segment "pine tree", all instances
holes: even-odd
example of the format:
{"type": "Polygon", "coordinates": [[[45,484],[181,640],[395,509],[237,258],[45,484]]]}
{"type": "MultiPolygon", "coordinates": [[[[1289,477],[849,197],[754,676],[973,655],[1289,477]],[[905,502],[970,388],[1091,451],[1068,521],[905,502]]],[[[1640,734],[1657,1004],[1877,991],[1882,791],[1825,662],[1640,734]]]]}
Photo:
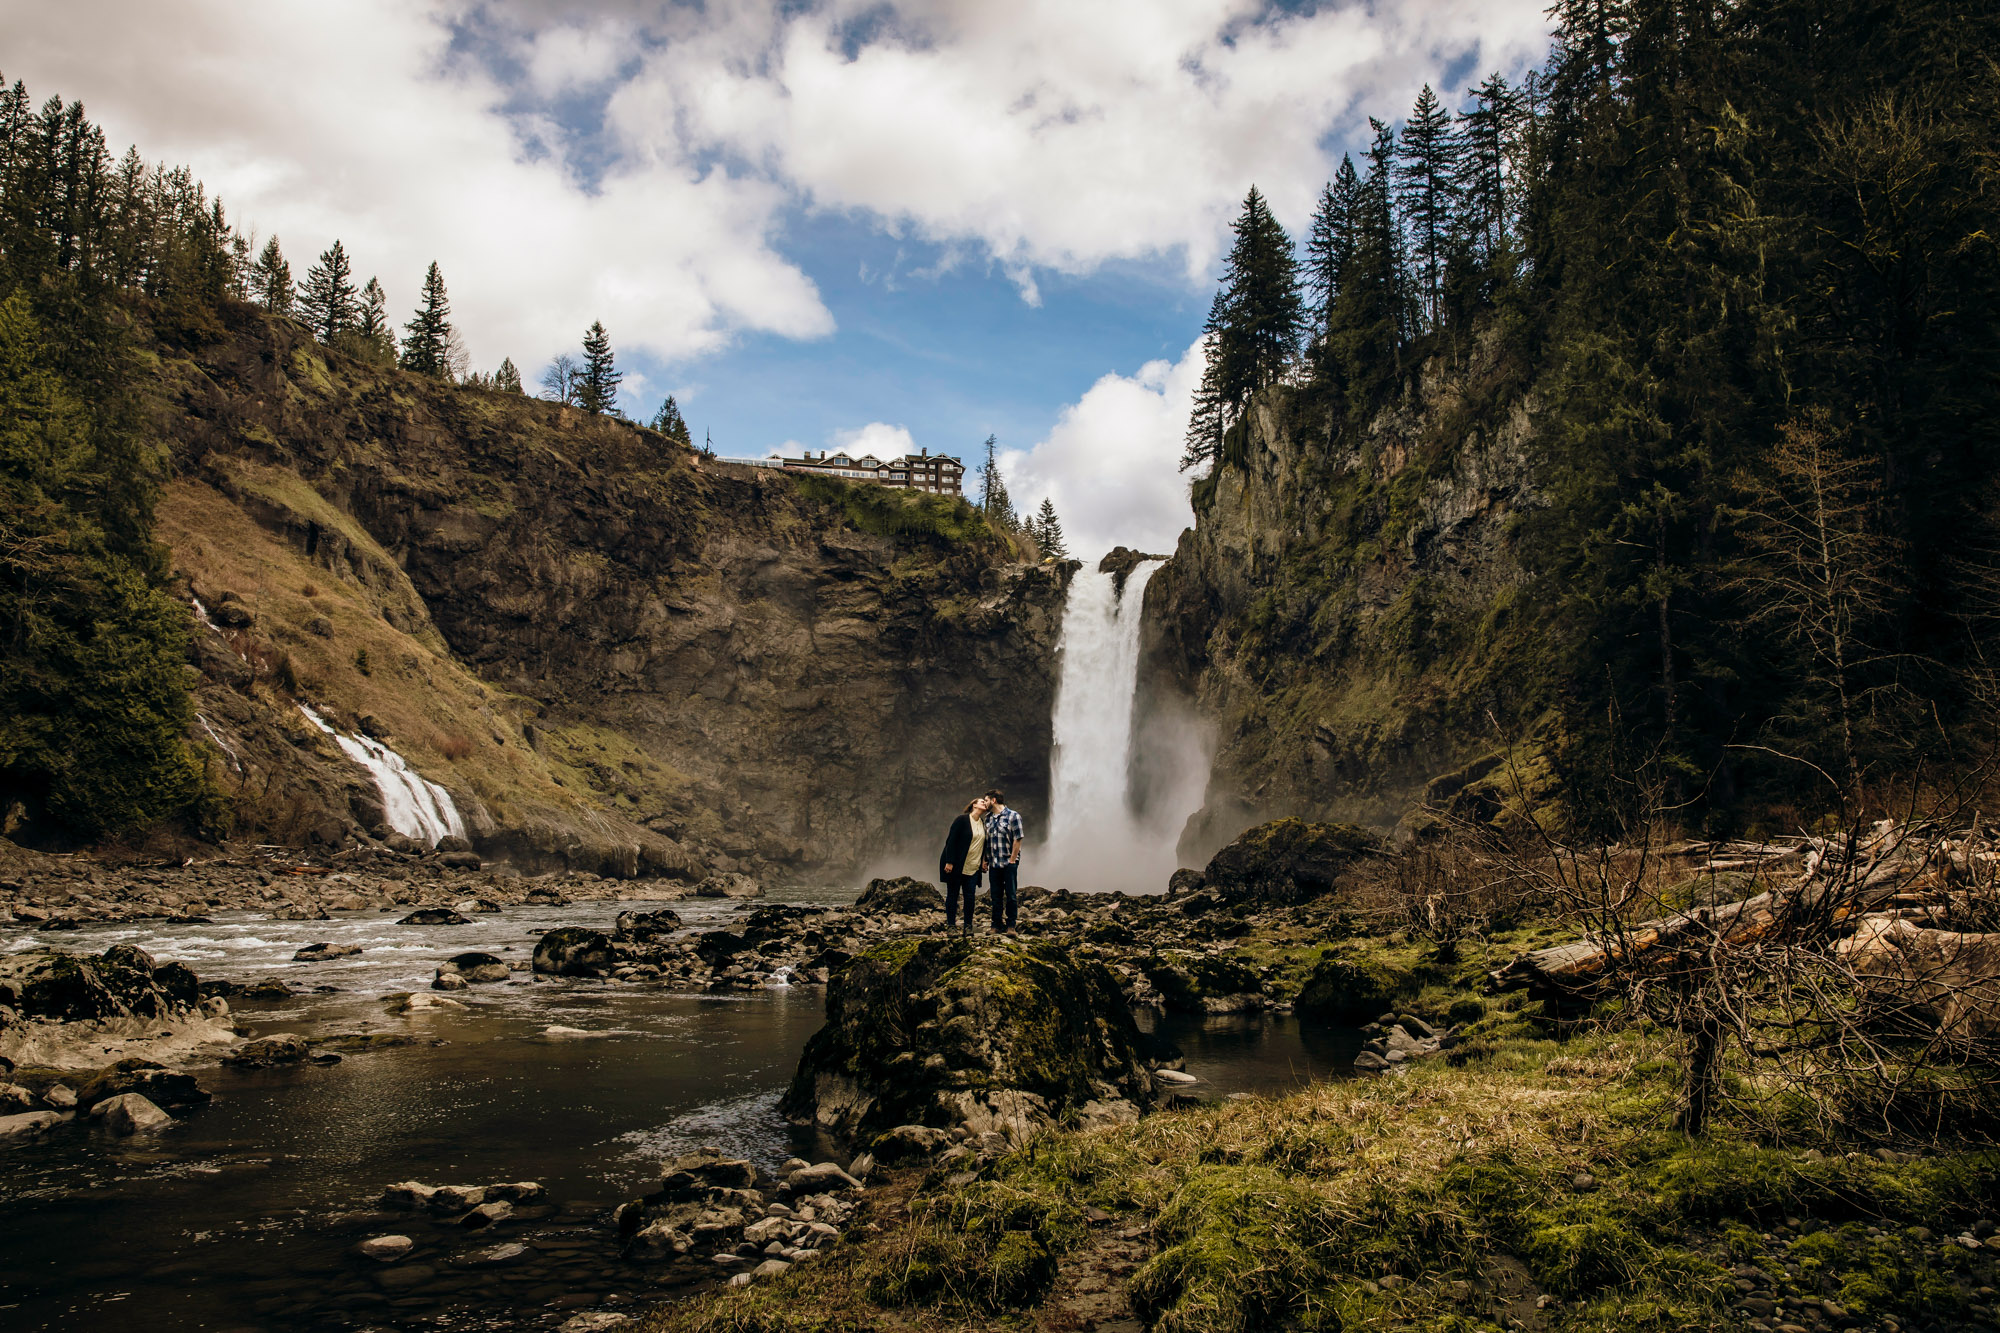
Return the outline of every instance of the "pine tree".
{"type": "Polygon", "coordinates": [[[438,265],[434,260],[429,266],[423,285],[421,301],[411,320],[405,326],[406,332],[402,352],[401,364],[404,369],[441,379],[449,377],[451,329],[449,300],[438,265]]]}
{"type": "Polygon", "coordinates": [[[342,345],[357,355],[381,364],[393,364],[396,357],[396,347],[386,310],[386,296],[377,279],[372,276],[360,291],[354,325],[342,339],[342,345]]]}
{"type": "Polygon", "coordinates": [[[1033,525],[1033,533],[1043,554],[1065,561],[1069,556],[1061,524],[1050,497],[1044,497],[1033,525]]]}
{"type": "Polygon", "coordinates": [[[1490,262],[1508,245],[1512,201],[1507,172],[1518,135],[1522,99],[1497,72],[1473,90],[1474,106],[1458,116],[1459,161],[1456,185],[1463,203],[1463,220],[1466,230],[1474,237],[1483,257],[1490,262]]]}
{"type": "Polygon", "coordinates": [[[351,265],[341,241],[337,240],[319,256],[319,261],[308,273],[298,292],[298,315],[319,341],[331,347],[342,333],[356,326],[360,318],[360,308],[351,278],[351,265]]]}
{"type": "Polygon", "coordinates": [[[594,321],[583,340],[584,359],[577,388],[578,405],[593,415],[602,414],[615,409],[618,387],[623,375],[616,368],[608,334],[601,322],[594,321]]]}
{"type": "Polygon", "coordinates": [[[1295,254],[1289,236],[1271,213],[1260,192],[1253,185],[1234,228],[1235,238],[1204,333],[1207,362],[1190,423],[1182,465],[1184,469],[1221,456],[1228,427],[1243,413],[1253,393],[1276,381],[1296,354],[1304,310],[1295,254]]]}
{"type": "Polygon", "coordinates": [[[274,314],[289,315],[293,310],[294,293],[290,266],[283,256],[278,237],[272,236],[262,251],[253,270],[252,288],[258,301],[274,314]]]}
{"type": "Polygon", "coordinates": [[[1460,172],[1452,119],[1427,83],[1422,89],[1402,134],[1403,157],[1396,169],[1397,198],[1410,231],[1424,323],[1427,330],[1439,327],[1445,264],[1453,226],[1457,178],[1460,172]]]}
{"type": "Polygon", "coordinates": [[[1355,254],[1362,187],[1350,156],[1345,155],[1334,181],[1325,186],[1313,219],[1307,247],[1305,283],[1309,298],[1310,321],[1315,342],[1323,341],[1337,296],[1355,254]]]}
{"type": "Polygon", "coordinates": [[[691,434],[673,395],[669,394],[650,424],[652,429],[688,448],[692,448],[691,434]]]}
{"type": "Polygon", "coordinates": [[[504,358],[493,378],[493,387],[498,391],[519,395],[523,393],[522,383],[518,370],[510,358],[504,358]]]}
{"type": "Polygon", "coordinates": [[[980,507],[987,517],[1007,528],[1016,528],[1019,524],[997,458],[997,436],[990,434],[984,442],[985,458],[981,473],[982,487],[980,507]]]}

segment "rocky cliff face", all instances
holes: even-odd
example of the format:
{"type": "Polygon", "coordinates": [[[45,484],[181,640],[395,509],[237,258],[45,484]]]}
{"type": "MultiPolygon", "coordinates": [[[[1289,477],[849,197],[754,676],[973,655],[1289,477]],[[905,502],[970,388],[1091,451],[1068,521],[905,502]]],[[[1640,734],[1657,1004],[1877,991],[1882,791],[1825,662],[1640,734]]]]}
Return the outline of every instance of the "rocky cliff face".
{"type": "Polygon", "coordinates": [[[524,863],[565,863],[617,874],[840,871],[879,860],[906,834],[924,843],[970,795],[998,781],[1033,815],[1045,801],[1055,644],[1068,567],[1017,563],[1006,545],[985,536],[893,536],[831,490],[760,469],[700,462],[649,431],[513,395],[442,386],[327,352],[290,327],[245,313],[227,341],[162,367],[163,423],[179,473],[161,508],[161,535],[213,623],[197,632],[198,700],[217,775],[247,826],[288,839],[353,837],[381,818],[371,785],[293,706],[310,702],[339,727],[381,737],[456,796],[482,849],[524,863]]]}
{"type": "Polygon", "coordinates": [[[1365,431],[1335,432],[1329,410],[1291,389],[1276,388],[1257,399],[1242,429],[1242,462],[1195,486],[1196,523],[1147,587],[1143,719],[1192,705],[1220,731],[1209,802],[1185,830],[1181,859],[1199,861],[1250,824],[1281,815],[1391,827],[1423,797],[1428,784],[1499,748],[1498,733],[1529,704],[1515,665],[1532,655],[1533,610],[1519,604],[1523,577],[1514,542],[1514,516],[1538,502],[1532,478],[1533,427],[1530,407],[1499,390],[1499,368],[1476,357],[1468,371],[1431,376],[1408,401],[1378,416],[1365,431]]]}

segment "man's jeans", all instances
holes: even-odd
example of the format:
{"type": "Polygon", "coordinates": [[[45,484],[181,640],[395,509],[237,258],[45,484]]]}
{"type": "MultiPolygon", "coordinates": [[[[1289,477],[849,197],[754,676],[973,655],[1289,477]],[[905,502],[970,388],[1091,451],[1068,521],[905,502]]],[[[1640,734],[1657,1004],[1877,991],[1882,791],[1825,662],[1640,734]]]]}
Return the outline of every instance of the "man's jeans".
{"type": "Polygon", "coordinates": [[[959,917],[958,908],[961,895],[963,899],[963,921],[969,929],[974,923],[974,904],[977,881],[976,877],[954,875],[946,875],[946,905],[948,929],[955,926],[959,917]]]}
{"type": "Polygon", "coordinates": [[[1018,914],[1017,883],[1018,877],[1018,864],[993,865],[990,870],[991,886],[989,893],[993,929],[997,931],[1015,928],[1018,914]]]}

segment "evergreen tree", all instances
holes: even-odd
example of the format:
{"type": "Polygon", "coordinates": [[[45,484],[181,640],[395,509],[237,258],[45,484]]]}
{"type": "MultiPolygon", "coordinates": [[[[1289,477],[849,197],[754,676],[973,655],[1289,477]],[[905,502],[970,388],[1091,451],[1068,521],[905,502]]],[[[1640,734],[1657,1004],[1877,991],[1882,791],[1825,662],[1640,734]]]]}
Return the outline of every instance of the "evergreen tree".
{"type": "Polygon", "coordinates": [[[1019,526],[997,457],[997,436],[990,433],[984,443],[985,458],[981,473],[982,488],[980,506],[986,516],[1007,529],[1019,526]]]}
{"type": "Polygon", "coordinates": [[[278,237],[272,236],[259,255],[253,274],[251,286],[257,300],[275,315],[289,315],[293,310],[294,292],[290,266],[283,256],[278,237]]]}
{"type": "Polygon", "coordinates": [[[1362,187],[1350,156],[1345,155],[1334,181],[1325,186],[1313,219],[1308,243],[1305,283],[1309,298],[1310,319],[1314,342],[1323,344],[1334,305],[1356,250],[1362,187]]]}
{"type": "Polygon", "coordinates": [[[449,378],[451,327],[448,295],[437,263],[432,261],[427,270],[419,306],[405,327],[406,333],[402,349],[401,364],[404,369],[441,379],[449,378]]]}
{"type": "Polygon", "coordinates": [[[298,315],[319,341],[330,346],[345,332],[359,323],[361,313],[356,290],[351,280],[351,265],[339,239],[321,255],[298,290],[298,315]]]}
{"type": "Polygon", "coordinates": [[[1402,161],[1396,168],[1397,196],[1410,231],[1423,321],[1427,329],[1438,328],[1446,260],[1453,228],[1457,178],[1460,172],[1452,119],[1427,83],[1422,89],[1402,134],[1402,161]]]}
{"type": "Polygon", "coordinates": [[[650,424],[653,429],[685,447],[692,448],[691,433],[673,395],[669,394],[666,398],[650,424]]]}
{"type": "Polygon", "coordinates": [[[584,357],[577,389],[578,405],[593,415],[606,413],[615,409],[618,387],[623,375],[616,368],[608,334],[601,322],[593,321],[583,342],[584,357]]]}
{"type": "Polygon", "coordinates": [[[1253,185],[1234,228],[1234,240],[1204,334],[1207,362],[1188,431],[1183,469],[1221,456],[1228,428],[1244,412],[1253,393],[1276,381],[1296,354],[1304,310],[1295,254],[1289,236],[1271,213],[1260,192],[1253,185]]]}
{"type": "Polygon", "coordinates": [[[357,321],[350,341],[360,354],[378,362],[394,363],[396,347],[386,310],[386,296],[377,279],[372,276],[361,290],[357,321]]]}
{"type": "Polygon", "coordinates": [[[1360,421],[1381,407],[1402,375],[1402,354],[1407,341],[1409,303],[1394,202],[1395,141],[1393,131],[1380,121],[1370,120],[1376,135],[1368,152],[1369,170],[1352,192],[1352,248],[1328,317],[1320,374],[1334,384],[1343,397],[1349,421],[1360,421]]]}
{"type": "Polygon", "coordinates": [[[1062,528],[1051,498],[1044,497],[1035,520],[1033,533],[1043,554],[1061,560],[1069,559],[1069,555],[1062,528]]]}
{"type": "Polygon", "coordinates": [[[523,393],[523,386],[518,370],[510,358],[504,358],[493,378],[493,386],[497,391],[510,393],[518,395],[523,393]]]}
{"type": "Polygon", "coordinates": [[[1497,72],[1473,90],[1474,106],[1458,116],[1459,161],[1456,185],[1463,203],[1463,226],[1489,262],[1508,245],[1512,199],[1507,173],[1518,135],[1521,98],[1497,72]]]}

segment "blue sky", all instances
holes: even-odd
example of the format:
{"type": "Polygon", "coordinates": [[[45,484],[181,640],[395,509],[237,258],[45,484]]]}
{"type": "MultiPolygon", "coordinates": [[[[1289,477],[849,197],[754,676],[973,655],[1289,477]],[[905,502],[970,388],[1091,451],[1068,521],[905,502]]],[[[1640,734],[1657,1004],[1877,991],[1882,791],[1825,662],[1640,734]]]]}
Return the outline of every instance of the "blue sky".
{"type": "Polygon", "coordinates": [[[632,378],[627,410],[646,418],[669,389],[726,454],[834,444],[855,435],[971,456],[989,431],[999,437],[1017,501],[1052,496],[1083,555],[1120,541],[1163,550],[1187,520],[1179,443],[1201,362],[1193,349],[1231,222],[1253,181],[1296,235],[1342,151],[1366,136],[1368,115],[1397,120],[1428,81],[1450,102],[1488,69],[1516,75],[1546,49],[1545,0],[445,0],[243,5],[232,0],[4,0],[10,77],[85,103],[116,144],[192,168],[258,238],[278,235],[297,273],[335,239],[407,311],[429,261],[440,263],[474,369],[512,357],[528,379],[601,319],[632,378]]]}

